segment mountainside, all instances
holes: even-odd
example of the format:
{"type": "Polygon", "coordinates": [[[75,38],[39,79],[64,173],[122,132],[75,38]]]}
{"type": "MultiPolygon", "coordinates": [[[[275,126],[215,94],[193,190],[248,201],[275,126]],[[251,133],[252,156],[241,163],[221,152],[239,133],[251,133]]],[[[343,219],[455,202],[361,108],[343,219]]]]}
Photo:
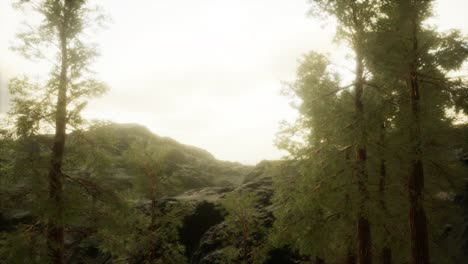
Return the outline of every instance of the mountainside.
{"type": "MultiPolygon", "coordinates": [[[[253,205],[261,221],[260,231],[249,240],[250,244],[262,243],[267,238],[275,220],[273,213],[273,199],[275,192],[275,179],[286,178],[297,174],[296,168],[289,161],[263,161],[255,166],[247,166],[239,163],[216,160],[209,152],[199,148],[182,144],[172,139],[155,135],[143,126],[130,124],[107,124],[90,128],[86,131],[74,132],[68,136],[65,169],[67,197],[73,197],[77,183],[84,184],[85,190],[93,200],[101,201],[87,208],[86,201],[72,200],[76,211],[86,214],[86,210],[97,208],[103,218],[109,217],[118,222],[125,222],[118,213],[105,211],[108,205],[120,201],[126,202],[139,217],[149,217],[155,212],[161,213],[162,225],[167,225],[176,230],[171,239],[182,246],[181,253],[185,260],[170,263],[211,264],[226,264],[226,256],[233,244],[238,246],[242,243],[241,237],[229,232],[228,211],[223,202],[232,193],[240,202],[244,195],[252,195],[257,198],[253,205]],[[155,207],[144,193],[147,186],[138,182],[145,178],[145,165],[158,170],[168,181],[161,190],[155,207]],[[165,214],[170,215],[170,209],[182,212],[177,218],[167,220],[165,214]],[[99,193],[114,193],[106,198],[99,193]],[[137,161],[131,161],[131,157],[136,157],[137,161]],[[164,155],[154,155],[154,153],[164,153],[164,155]]],[[[47,185],[43,183],[47,175],[48,151],[51,143],[50,136],[39,136],[24,142],[16,142],[9,145],[19,153],[37,153],[33,155],[8,156],[9,151],[1,151],[0,167],[8,168],[10,161],[14,172],[11,176],[13,185],[6,180],[3,188],[0,218],[0,235],[6,237],[22,227],[34,227],[39,234],[43,228],[40,224],[41,210],[35,208],[37,197],[26,188],[32,182],[41,186],[38,192],[43,192],[47,185]],[[24,164],[34,159],[31,171],[24,164]]],[[[121,261],[118,257],[119,251],[108,251],[105,245],[106,241],[95,232],[109,224],[105,222],[97,226],[83,227],[78,224],[68,226],[67,243],[66,241],[68,263],[76,264],[83,263],[109,264],[121,261]]],[[[309,263],[307,257],[302,257],[288,247],[278,248],[266,246],[265,259],[262,263],[270,264],[309,263]]],[[[465,222],[453,227],[459,237],[460,245],[466,249],[467,245],[467,204],[468,190],[455,199],[464,211],[465,222]]],[[[132,239],[144,241],[145,236],[152,233],[136,218],[130,218],[136,225],[137,234],[132,239]]],[[[140,263],[141,252],[130,256],[126,263],[140,263]]],[[[465,161],[466,144],[460,144],[460,160],[465,161]]]]}
{"type": "MultiPolygon", "coordinates": [[[[211,243],[205,234],[223,222],[225,212],[219,202],[228,193],[234,192],[243,186],[244,181],[261,180],[265,176],[264,168],[268,167],[265,162],[259,167],[243,165],[239,163],[218,160],[206,150],[182,144],[170,138],[157,136],[143,126],[131,124],[107,124],[92,127],[85,131],[76,131],[68,135],[63,173],[65,179],[66,197],[74,203],[69,209],[71,214],[87,215],[86,210],[95,209],[110,217],[110,222],[120,221],[118,212],[108,212],[107,206],[123,202],[134,208],[143,217],[151,215],[155,208],[151,207],[151,202],[147,196],[146,167],[157,170],[164,182],[158,195],[160,207],[164,208],[168,205],[184,211],[181,221],[178,241],[184,246],[186,259],[192,263],[207,263],[205,255],[211,255],[210,250],[205,247],[206,243],[211,243]],[[88,198],[81,195],[84,190],[88,198]],[[89,205],[89,199],[96,201],[89,205]]],[[[40,223],[46,201],[38,198],[46,192],[46,182],[50,148],[52,144],[50,135],[39,135],[23,140],[10,141],[2,150],[0,157],[0,167],[7,169],[4,180],[5,184],[0,193],[2,199],[0,215],[0,237],[16,237],[15,232],[20,231],[23,226],[37,226],[38,233],[43,227],[40,223]],[[28,188],[33,182],[38,188],[32,192],[28,188]],[[8,153],[18,153],[15,156],[8,153]]],[[[69,226],[66,241],[68,263],[83,263],[80,259],[85,259],[91,263],[112,263],[116,260],[114,256],[102,250],[103,242],[96,234],[101,227],[94,227],[93,219],[88,219],[80,223],[74,223],[69,226]]],[[[270,197],[272,193],[271,181],[265,181],[265,187],[270,197]]],[[[11,249],[9,254],[21,254],[21,250],[11,249]]],[[[133,260],[128,263],[138,263],[138,256],[133,260]]],[[[264,200],[261,206],[266,207],[269,203],[264,200]]],[[[12,259],[17,259],[19,255],[11,255],[12,259]]],[[[218,244],[217,248],[222,248],[224,244],[218,244]]],[[[250,188],[252,194],[258,192],[250,188]]],[[[81,216],[84,220],[88,216],[81,216]]]]}
{"type": "Polygon", "coordinates": [[[243,181],[245,176],[252,170],[253,166],[248,166],[234,162],[222,161],[215,159],[213,155],[207,151],[196,147],[182,144],[170,138],[156,135],[143,126],[134,124],[110,124],[97,127],[84,132],[70,135],[68,148],[71,153],[80,148],[83,141],[91,143],[92,147],[98,149],[99,157],[104,157],[112,171],[110,174],[115,178],[124,179],[131,179],[134,172],[139,169],[134,166],[127,164],[126,160],[128,157],[127,152],[136,145],[145,156],[145,148],[151,148],[151,151],[158,151],[165,152],[164,158],[160,163],[164,163],[165,171],[171,179],[177,181],[181,191],[197,188],[206,187],[237,185],[243,181]]]}
{"type": "MultiPolygon", "coordinates": [[[[237,163],[217,160],[208,152],[199,148],[182,144],[172,139],[155,135],[142,126],[130,124],[121,125],[111,124],[86,131],[83,135],[89,140],[100,142],[102,154],[112,161],[110,165],[112,171],[109,181],[117,179],[126,180],[131,180],[135,168],[124,166],[125,162],[118,162],[126,158],[125,153],[135,142],[142,142],[146,145],[167,151],[169,153],[164,161],[169,177],[176,179],[177,184],[181,184],[179,191],[160,200],[160,206],[164,208],[167,204],[188,208],[179,230],[179,241],[184,246],[187,262],[195,264],[226,263],[224,252],[229,245],[226,236],[225,210],[222,203],[227,194],[236,193],[251,194],[258,198],[255,205],[264,219],[266,225],[271,225],[273,221],[271,207],[273,192],[273,178],[284,173],[293,173],[282,168],[283,161],[263,161],[255,166],[247,166],[237,163]]],[[[299,258],[287,249],[269,251],[270,260],[266,263],[295,263],[299,258]]],[[[71,135],[70,149],[76,148],[79,141],[79,135],[71,135]]],[[[112,258],[100,256],[102,263],[111,263],[112,258]]]]}

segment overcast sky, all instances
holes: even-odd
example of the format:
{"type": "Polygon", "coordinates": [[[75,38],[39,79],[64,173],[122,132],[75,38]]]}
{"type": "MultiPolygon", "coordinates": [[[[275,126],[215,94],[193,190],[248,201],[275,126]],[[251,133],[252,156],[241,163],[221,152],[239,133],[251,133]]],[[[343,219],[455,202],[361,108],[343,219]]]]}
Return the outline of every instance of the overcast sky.
{"type": "MultiPolygon", "coordinates": [[[[306,16],[308,8],[307,0],[138,0],[129,1],[104,0],[101,5],[112,18],[108,28],[97,35],[95,40],[99,45],[102,55],[96,63],[99,78],[107,83],[111,89],[104,97],[92,101],[84,115],[89,118],[105,119],[125,123],[141,123],[159,135],[171,137],[183,143],[197,146],[208,150],[218,158],[252,164],[264,159],[278,159],[284,154],[275,148],[273,142],[280,120],[292,120],[295,114],[288,104],[288,100],[280,95],[281,81],[290,81],[294,79],[297,62],[301,55],[313,49],[323,52],[332,52],[338,58],[347,52],[331,43],[335,28],[332,23],[326,24],[306,16]]],[[[22,19],[20,14],[11,9],[11,1],[0,0],[0,111],[6,111],[6,84],[8,79],[17,74],[26,73],[40,75],[44,69],[33,64],[27,63],[8,49],[22,19]]],[[[468,0],[438,0],[436,11],[437,17],[431,21],[442,29],[459,28],[468,33],[468,0]]]]}

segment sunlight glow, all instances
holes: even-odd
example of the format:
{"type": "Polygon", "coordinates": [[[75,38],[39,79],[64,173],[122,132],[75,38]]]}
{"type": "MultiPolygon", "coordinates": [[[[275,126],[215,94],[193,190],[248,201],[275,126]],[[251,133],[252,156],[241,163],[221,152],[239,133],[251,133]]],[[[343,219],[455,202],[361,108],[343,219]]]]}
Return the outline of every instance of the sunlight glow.
{"type": "MultiPolygon", "coordinates": [[[[149,0],[129,1],[104,0],[100,2],[104,10],[113,18],[106,30],[98,34],[95,40],[102,54],[95,67],[99,77],[112,88],[104,97],[92,101],[84,113],[86,118],[111,120],[118,122],[143,124],[159,135],[171,137],[183,143],[197,146],[208,150],[218,158],[253,164],[263,159],[278,159],[284,154],[272,145],[280,120],[294,120],[295,114],[288,104],[288,100],[280,95],[281,81],[290,81],[294,79],[297,62],[301,55],[313,49],[325,52],[347,52],[332,42],[334,31],[333,23],[316,20],[306,16],[308,6],[306,0],[271,0],[227,1],[205,0],[200,1],[178,0],[153,1],[149,0]]],[[[6,88],[7,79],[21,73],[43,74],[43,68],[26,62],[8,49],[13,39],[22,17],[10,8],[10,1],[0,0],[0,112],[5,112],[7,99],[6,88]]],[[[440,0],[437,5],[438,18],[431,22],[447,29],[454,27],[468,31],[468,19],[464,14],[468,8],[468,2],[464,0],[440,0]]],[[[340,61],[341,65],[350,62],[340,61]]]]}

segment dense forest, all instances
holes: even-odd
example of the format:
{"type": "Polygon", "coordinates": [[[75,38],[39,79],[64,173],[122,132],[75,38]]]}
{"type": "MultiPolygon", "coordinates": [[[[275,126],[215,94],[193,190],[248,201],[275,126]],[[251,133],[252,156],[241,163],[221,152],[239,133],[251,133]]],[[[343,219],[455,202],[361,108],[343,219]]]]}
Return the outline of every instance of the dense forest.
{"type": "Polygon", "coordinates": [[[218,160],[207,151],[156,135],[141,125],[86,120],[81,114],[90,99],[104,95],[109,87],[98,79],[92,67],[98,52],[91,43],[93,28],[99,27],[104,16],[99,9],[92,9],[87,0],[23,0],[14,2],[15,7],[28,15],[40,17],[39,23],[19,32],[12,49],[33,62],[54,59],[49,76],[43,81],[22,75],[9,80],[10,107],[8,115],[0,121],[0,263],[10,264],[19,263],[159,263],[163,264],[254,263],[433,264],[468,264],[468,83],[467,74],[462,70],[468,59],[468,38],[457,30],[442,32],[425,22],[433,16],[433,0],[309,0],[310,16],[337,21],[336,41],[351,51],[354,66],[347,74],[337,68],[328,54],[311,51],[300,58],[295,80],[286,84],[283,92],[299,115],[296,121],[282,124],[275,142],[278,148],[288,152],[283,160],[263,161],[254,166],[218,160]]]}

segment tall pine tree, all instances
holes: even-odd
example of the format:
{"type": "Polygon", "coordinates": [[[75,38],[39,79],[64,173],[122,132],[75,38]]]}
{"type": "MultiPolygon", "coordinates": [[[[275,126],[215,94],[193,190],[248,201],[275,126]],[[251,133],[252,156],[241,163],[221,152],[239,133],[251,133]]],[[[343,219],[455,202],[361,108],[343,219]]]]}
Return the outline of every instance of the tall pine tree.
{"type": "Polygon", "coordinates": [[[64,176],[62,172],[67,130],[81,122],[80,112],[86,105],[86,98],[100,94],[105,91],[105,86],[94,79],[90,65],[97,54],[94,48],[85,42],[84,34],[87,29],[87,21],[89,17],[89,9],[85,0],[46,0],[42,1],[20,1],[17,5],[25,7],[39,14],[43,21],[38,25],[32,25],[29,29],[18,34],[20,44],[14,47],[27,58],[49,61],[53,60],[50,78],[43,83],[32,85],[25,79],[15,79],[11,81],[10,86],[14,104],[12,114],[16,116],[18,131],[21,136],[29,136],[38,131],[42,124],[50,122],[54,129],[54,135],[48,175],[49,195],[49,208],[47,228],[47,236],[48,254],[52,263],[64,263],[64,198],[63,186],[64,176]]]}

